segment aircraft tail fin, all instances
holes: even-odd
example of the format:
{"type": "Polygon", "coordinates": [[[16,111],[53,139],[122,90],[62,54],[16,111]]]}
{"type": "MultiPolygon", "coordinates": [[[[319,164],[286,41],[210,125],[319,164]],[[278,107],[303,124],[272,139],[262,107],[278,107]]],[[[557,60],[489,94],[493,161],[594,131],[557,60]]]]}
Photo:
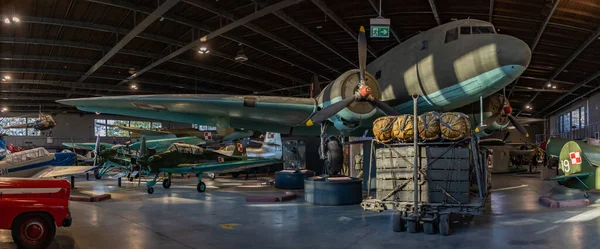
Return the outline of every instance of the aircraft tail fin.
{"type": "Polygon", "coordinates": [[[236,143],[236,147],[233,152],[232,156],[238,156],[238,157],[242,156],[246,156],[247,154],[246,150],[246,146],[241,140],[237,140],[236,143]]]}

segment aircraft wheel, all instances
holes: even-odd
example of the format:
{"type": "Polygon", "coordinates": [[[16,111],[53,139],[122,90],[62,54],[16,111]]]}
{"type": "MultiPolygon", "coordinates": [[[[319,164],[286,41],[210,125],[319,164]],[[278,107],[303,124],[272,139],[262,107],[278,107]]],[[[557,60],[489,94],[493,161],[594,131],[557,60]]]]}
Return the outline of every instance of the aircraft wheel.
{"type": "Polygon", "coordinates": [[[206,191],[206,186],[204,182],[199,182],[197,186],[197,191],[201,193],[206,191]]]}
{"type": "Polygon", "coordinates": [[[149,187],[147,190],[148,194],[153,194],[154,192],[154,188],[153,187],[149,187]]]}
{"type": "Polygon", "coordinates": [[[589,193],[585,192],[584,193],[584,196],[587,200],[590,196],[589,193]]]}
{"type": "Polygon", "coordinates": [[[164,179],[162,184],[165,189],[166,189],[170,188],[171,184],[171,181],[168,179],[164,179]]]}
{"type": "Polygon", "coordinates": [[[95,173],[94,175],[95,179],[100,180],[102,176],[98,173],[95,173]]]}
{"type": "Polygon", "coordinates": [[[134,178],[133,177],[129,177],[128,180],[128,181],[133,182],[134,178]]]}
{"type": "Polygon", "coordinates": [[[441,235],[446,236],[450,235],[450,215],[448,214],[441,214],[439,220],[439,231],[441,235]]]}

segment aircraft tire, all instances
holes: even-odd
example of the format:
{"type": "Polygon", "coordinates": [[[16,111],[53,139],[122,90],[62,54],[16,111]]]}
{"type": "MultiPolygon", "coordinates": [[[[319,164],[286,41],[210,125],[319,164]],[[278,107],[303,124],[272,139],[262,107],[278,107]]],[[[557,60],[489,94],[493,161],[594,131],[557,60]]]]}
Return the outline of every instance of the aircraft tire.
{"type": "Polygon", "coordinates": [[[165,189],[166,189],[170,188],[171,184],[171,181],[168,179],[164,179],[162,184],[165,189]]]}
{"type": "Polygon", "coordinates": [[[197,191],[201,193],[205,192],[206,190],[206,186],[204,182],[199,182],[197,186],[197,191]]]}
{"type": "Polygon", "coordinates": [[[590,195],[588,194],[590,193],[584,192],[584,197],[587,199],[589,199],[590,195]]]}
{"type": "Polygon", "coordinates": [[[94,175],[95,179],[99,180],[103,177],[98,173],[95,173],[94,175]]]}
{"type": "Polygon", "coordinates": [[[154,192],[154,188],[153,187],[149,187],[147,190],[148,195],[149,194],[153,194],[154,192]]]}

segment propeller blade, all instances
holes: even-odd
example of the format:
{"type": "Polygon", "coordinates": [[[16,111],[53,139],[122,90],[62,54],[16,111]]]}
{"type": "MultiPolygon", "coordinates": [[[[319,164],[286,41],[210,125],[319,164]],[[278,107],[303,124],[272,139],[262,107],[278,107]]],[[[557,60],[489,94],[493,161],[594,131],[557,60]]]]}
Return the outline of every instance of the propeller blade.
{"type": "Polygon", "coordinates": [[[529,135],[527,131],[516,119],[516,118],[511,115],[508,115],[508,117],[510,121],[517,130],[523,135],[525,135],[525,137],[529,137],[529,135]]]}
{"type": "Polygon", "coordinates": [[[354,95],[324,108],[314,114],[306,123],[307,126],[311,126],[315,124],[315,123],[319,123],[323,122],[329,118],[333,116],[343,109],[350,105],[355,99],[354,95]]]}
{"type": "Polygon", "coordinates": [[[313,75],[311,85],[312,83],[311,92],[311,98],[316,98],[320,93],[322,91],[321,86],[319,82],[318,75],[314,74],[316,75],[313,75]]]}
{"type": "Polygon", "coordinates": [[[400,114],[393,108],[387,104],[377,99],[373,98],[370,100],[373,105],[389,116],[395,116],[400,114]]]}
{"type": "Polygon", "coordinates": [[[146,155],[147,146],[145,136],[142,136],[141,139],[141,143],[140,148],[139,157],[142,158],[146,155]]]}
{"type": "Polygon", "coordinates": [[[506,131],[505,135],[502,141],[504,142],[508,139],[510,135],[510,131],[506,131]]]}
{"type": "Polygon", "coordinates": [[[363,26],[362,27],[361,25],[360,30],[358,37],[358,46],[359,68],[360,72],[359,76],[360,81],[363,82],[365,81],[365,75],[367,56],[367,42],[366,37],[365,30],[363,26]]]}
{"type": "Polygon", "coordinates": [[[98,135],[95,143],[94,151],[95,153],[94,152],[93,166],[96,166],[96,162],[98,155],[99,157],[100,149],[100,138],[98,135]]]}

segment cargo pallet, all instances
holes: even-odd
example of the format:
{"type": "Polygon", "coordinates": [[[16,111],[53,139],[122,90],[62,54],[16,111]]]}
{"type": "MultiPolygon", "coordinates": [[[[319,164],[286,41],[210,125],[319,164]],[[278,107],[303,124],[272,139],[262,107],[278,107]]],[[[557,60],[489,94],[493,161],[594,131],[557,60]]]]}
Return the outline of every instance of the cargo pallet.
{"type": "MultiPolygon", "coordinates": [[[[440,234],[446,236],[451,233],[451,214],[459,214],[469,216],[482,214],[485,210],[485,205],[488,199],[489,176],[485,168],[487,157],[479,147],[476,138],[469,137],[455,142],[439,142],[417,143],[405,143],[385,144],[375,152],[377,168],[377,188],[376,199],[372,199],[369,188],[368,198],[361,203],[364,210],[381,211],[389,209],[397,209],[392,218],[392,229],[396,232],[407,231],[413,233],[417,232],[421,223],[426,234],[435,234],[437,228],[440,234]],[[417,166],[415,171],[415,161],[417,166]]],[[[380,142],[373,140],[370,157],[372,158],[375,144],[380,142]]],[[[372,180],[369,175],[369,187],[372,180]]],[[[370,166],[372,170],[372,164],[370,159],[370,166]]]]}

